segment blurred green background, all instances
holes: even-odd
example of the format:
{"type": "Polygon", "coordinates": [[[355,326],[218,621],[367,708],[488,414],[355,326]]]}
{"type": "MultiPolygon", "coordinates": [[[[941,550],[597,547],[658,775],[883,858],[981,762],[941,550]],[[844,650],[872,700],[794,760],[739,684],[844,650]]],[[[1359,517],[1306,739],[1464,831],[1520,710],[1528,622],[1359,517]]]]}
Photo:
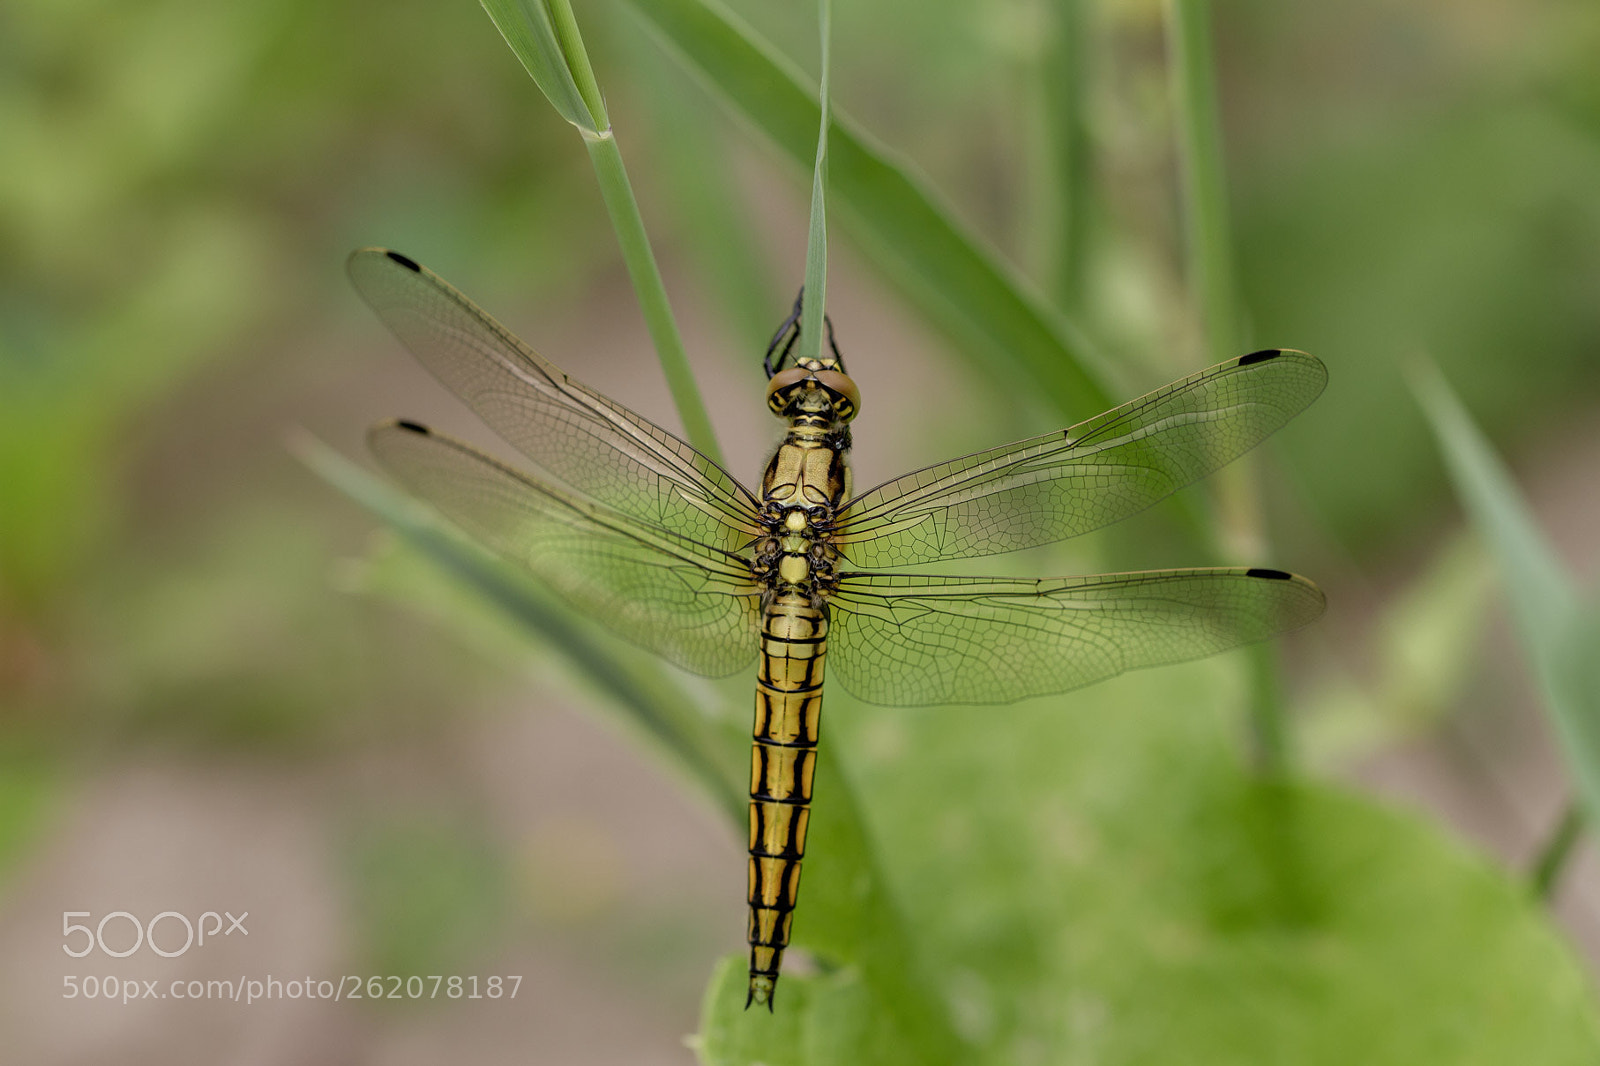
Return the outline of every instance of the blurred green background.
{"type": "MultiPolygon", "coordinates": [[[[254,1048],[255,1061],[683,1062],[711,965],[742,939],[742,844],[684,782],[562,664],[383,535],[376,520],[308,472],[282,444],[296,425],[359,457],[361,429],[386,414],[471,425],[362,308],[341,272],[350,248],[383,243],[430,264],[572,374],[669,426],[676,424],[582,149],[474,4],[11,0],[0,12],[0,1022],[28,1062],[215,1061],[254,1048]],[[57,910],[217,911],[237,902],[259,922],[222,972],[526,974],[518,1004],[63,1004],[57,910]]],[[[1314,576],[1330,594],[1329,618],[1289,644],[1287,677],[1301,766],[1426,814],[1428,848],[1477,847],[1519,870],[1567,801],[1550,741],[1404,375],[1409,364],[1434,360],[1517,472],[1547,533],[1593,587],[1600,484],[1600,8],[1583,0],[1311,3],[1218,4],[1214,28],[1239,283],[1249,347],[1301,347],[1329,363],[1330,391],[1263,455],[1273,564],[1314,576]]],[[[1063,205],[1048,150],[1063,6],[1043,0],[858,0],[835,13],[834,102],[927,175],[958,216],[1070,313],[1140,390],[1203,365],[1184,282],[1163,7],[1152,0],[1084,4],[1086,195],[1063,205]],[[1085,273],[1062,279],[1042,233],[1070,219],[1085,273]]],[[[576,8],[732,472],[754,482],[776,431],[760,401],[759,352],[802,275],[807,179],[680,68],[621,3],[576,8]]],[[[829,308],[865,399],[855,458],[860,483],[1062,423],[921,320],[837,221],[829,308]],[[959,399],[968,413],[953,426],[935,414],[959,399]]],[[[1137,1042],[1074,1060],[1096,1008],[1013,1006],[991,990],[956,1028],[980,1044],[1005,1031],[1039,1061],[1140,1061],[1137,1042]],[[1030,1010],[1055,1022],[1023,1042],[1030,1010]]],[[[829,738],[861,746],[866,785],[911,806],[919,723],[866,712],[829,738]]],[[[1170,507],[1110,541],[1024,560],[1027,571],[1181,565],[1170,507]]],[[[1600,877],[1585,853],[1564,882],[1557,914],[1571,951],[1600,958],[1600,877]]],[[[810,69],[815,35],[811,6],[737,0],[738,13],[810,69]]],[[[1146,730],[1061,764],[1088,777],[1173,771],[1146,730]]],[[[981,812],[995,784],[978,773],[944,782],[931,802],[981,812]]],[[[130,975],[209,973],[218,956],[114,961],[130,975]]],[[[1097,713],[1122,722],[1167,683],[1085,697],[1097,713]]],[[[1225,720],[1201,744],[1219,765],[1238,761],[1225,720]]],[[[685,684],[720,708],[741,691],[685,684]]],[[[981,710],[986,729],[1004,733],[1010,711],[981,710]]]]}

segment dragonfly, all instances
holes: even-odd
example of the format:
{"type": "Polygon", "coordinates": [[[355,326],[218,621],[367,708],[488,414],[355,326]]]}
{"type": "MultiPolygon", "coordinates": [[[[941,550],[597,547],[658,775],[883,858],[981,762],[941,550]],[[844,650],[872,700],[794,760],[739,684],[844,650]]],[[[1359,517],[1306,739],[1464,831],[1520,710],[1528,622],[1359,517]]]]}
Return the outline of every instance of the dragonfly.
{"type": "Polygon", "coordinates": [[[812,800],[826,663],[833,679],[864,702],[892,705],[1002,704],[1083,687],[1130,670],[1201,658],[1303,626],[1324,612],[1324,594],[1307,578],[1269,568],[1194,568],[1037,579],[930,574],[906,567],[1021,550],[1084,534],[1143,510],[1248,451],[1315,400],[1327,382],[1324,364],[1303,352],[1270,348],[1213,366],[1076,425],[917,470],[857,494],[851,482],[850,425],[862,402],[831,335],[818,358],[797,358],[798,304],[765,354],[767,407],[787,425],[755,492],[679,437],[565,374],[434,273],[397,252],[374,248],[353,252],[347,270],[366,303],[427,368],[533,466],[524,470],[414,421],[390,420],[369,430],[369,447],[390,475],[487,548],[534,574],[564,600],[620,636],[693,673],[720,678],[757,664],[748,815],[748,1007],[772,1007],[784,951],[790,943],[812,800]]]}

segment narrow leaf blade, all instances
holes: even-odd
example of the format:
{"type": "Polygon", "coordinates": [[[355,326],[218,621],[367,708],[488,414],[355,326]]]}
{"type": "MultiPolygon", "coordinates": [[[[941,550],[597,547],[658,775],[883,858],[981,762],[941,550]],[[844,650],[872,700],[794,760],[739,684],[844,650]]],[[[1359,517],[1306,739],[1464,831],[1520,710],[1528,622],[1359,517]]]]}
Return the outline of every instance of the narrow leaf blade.
{"type": "Polygon", "coordinates": [[[805,276],[805,296],[800,327],[800,358],[815,361],[821,356],[826,297],[827,253],[826,196],[828,180],[828,147],[830,119],[830,66],[831,0],[818,0],[821,49],[819,104],[819,124],[813,169],[805,276]]]}
{"type": "Polygon", "coordinates": [[[444,526],[419,503],[370,474],[309,435],[295,435],[290,448],[313,472],[396,529],[404,539],[432,562],[514,620],[524,630],[564,656],[575,669],[658,742],[733,820],[742,822],[746,804],[742,782],[742,760],[726,758],[734,748],[712,720],[672,694],[672,686],[659,677],[646,677],[611,654],[563,611],[534,593],[518,575],[444,526]]]}
{"type": "Polygon", "coordinates": [[[547,9],[541,0],[479,0],[508,45],[552,105],[565,120],[582,130],[595,134],[600,128],[578,90],[547,9]]]}
{"type": "Polygon", "coordinates": [[[1557,730],[1565,757],[1594,824],[1600,824],[1600,689],[1583,684],[1588,659],[1574,650],[1580,645],[1583,619],[1574,583],[1539,528],[1509,474],[1444,379],[1432,368],[1417,374],[1413,384],[1460,497],[1476,529],[1491,549],[1507,591],[1515,632],[1557,730]]]}

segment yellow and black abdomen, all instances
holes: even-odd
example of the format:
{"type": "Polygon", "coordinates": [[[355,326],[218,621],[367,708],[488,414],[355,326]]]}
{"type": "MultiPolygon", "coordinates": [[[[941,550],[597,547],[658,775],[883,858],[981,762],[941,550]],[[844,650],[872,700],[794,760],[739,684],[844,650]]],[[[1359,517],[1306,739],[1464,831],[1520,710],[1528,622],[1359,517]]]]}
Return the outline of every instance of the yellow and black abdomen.
{"type": "Polygon", "coordinates": [[[750,953],[747,1005],[771,1005],[797,902],[816,764],[828,624],[827,596],[833,587],[836,555],[828,541],[833,515],[849,491],[848,434],[840,421],[812,410],[826,411],[831,400],[803,381],[793,387],[803,390],[785,439],[768,464],[762,483],[763,514],[768,516],[766,534],[757,544],[757,572],[766,582],[753,734],[749,819],[748,934],[750,953]]]}
{"type": "Polygon", "coordinates": [[[828,622],[826,605],[817,606],[804,593],[789,591],[775,595],[764,614],[753,735],[749,820],[749,943],[751,947],[747,1004],[771,1002],[797,899],[816,759],[828,622]]]}

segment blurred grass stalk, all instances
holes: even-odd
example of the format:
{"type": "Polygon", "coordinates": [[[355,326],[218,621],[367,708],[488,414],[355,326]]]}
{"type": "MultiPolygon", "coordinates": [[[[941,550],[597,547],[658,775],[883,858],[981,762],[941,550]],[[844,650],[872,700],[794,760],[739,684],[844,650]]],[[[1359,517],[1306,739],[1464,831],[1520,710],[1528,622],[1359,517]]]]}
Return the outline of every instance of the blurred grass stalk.
{"type": "Polygon", "coordinates": [[[1018,217],[1023,230],[1017,235],[1034,276],[1061,312],[1071,318],[1083,315],[1092,187],[1087,112],[1090,16],[1088,0],[1037,0],[1033,12],[1041,24],[1040,40],[1019,42],[1025,53],[1022,72],[1031,106],[1024,144],[1026,151],[1024,201],[1028,208],[1018,217]]]}
{"type": "MultiPolygon", "coordinates": [[[[1186,274],[1192,308],[1199,317],[1206,355],[1201,364],[1209,365],[1243,353],[1216,87],[1209,0],[1167,0],[1166,10],[1175,128],[1179,161],[1186,274]]],[[[1266,561],[1268,553],[1253,459],[1247,454],[1225,467],[1213,477],[1217,514],[1215,551],[1227,563],[1266,561]]],[[[1249,708],[1253,758],[1258,770],[1269,777],[1282,775],[1288,767],[1289,744],[1279,665],[1274,644],[1264,643],[1249,647],[1249,708]]]]}
{"type": "Polygon", "coordinates": [[[1545,900],[1550,899],[1586,825],[1585,807],[1581,801],[1570,800],[1537,853],[1529,877],[1532,889],[1538,898],[1545,900]]]}
{"type": "Polygon", "coordinates": [[[1411,384],[1433,431],[1455,488],[1473,525],[1494,556],[1511,610],[1514,634],[1532,671],[1578,794],[1576,803],[1583,811],[1564,814],[1536,858],[1530,878],[1540,895],[1548,895],[1558,880],[1581,824],[1600,825],[1600,688],[1595,654],[1600,648],[1600,609],[1579,599],[1577,577],[1568,572],[1541,531],[1511,477],[1441,374],[1430,363],[1414,369],[1411,384]]]}
{"type": "Polygon", "coordinates": [[[480,0],[507,43],[554,108],[581,133],[641,309],[689,442],[719,464],[724,463],[712,424],[688,364],[686,353],[605,106],[568,0],[480,0]]]}

